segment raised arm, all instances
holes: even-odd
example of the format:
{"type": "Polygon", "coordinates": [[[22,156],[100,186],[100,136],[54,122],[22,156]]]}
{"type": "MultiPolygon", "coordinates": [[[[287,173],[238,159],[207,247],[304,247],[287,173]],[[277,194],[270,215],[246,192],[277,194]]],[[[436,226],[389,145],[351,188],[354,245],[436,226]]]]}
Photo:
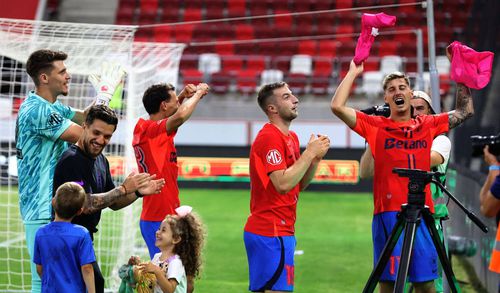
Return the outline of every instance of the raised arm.
{"type": "MultiPolygon", "coordinates": [[[[297,161],[291,166],[286,169],[272,172],[269,176],[276,190],[281,194],[285,194],[294,188],[294,187],[301,182],[313,162],[318,158],[322,158],[329,148],[329,139],[325,136],[316,137],[315,135],[311,135],[310,140],[305,150],[297,161]]],[[[305,186],[307,186],[312,178],[312,175],[309,180],[305,186]]],[[[302,183],[301,188],[302,190],[302,183]]]]}
{"type": "Polygon", "coordinates": [[[200,100],[207,94],[209,90],[209,86],[204,83],[200,83],[196,88],[196,92],[189,98],[185,99],[184,95],[185,89],[180,95],[184,97],[182,98],[183,102],[179,107],[175,114],[174,114],[168,119],[166,124],[167,132],[171,133],[175,131],[186,121],[190,118],[200,100]]]}
{"type": "Polygon", "coordinates": [[[467,119],[473,116],[474,112],[472,97],[470,89],[464,85],[459,83],[457,84],[456,103],[455,110],[448,112],[449,120],[449,127],[450,129],[454,128],[462,123],[467,119]]]}
{"type": "Polygon", "coordinates": [[[354,109],[346,106],[347,100],[349,96],[350,91],[355,80],[357,76],[363,72],[363,64],[357,66],[352,60],[350,64],[349,70],[344,78],[340,84],[337,88],[333,97],[331,101],[331,109],[334,114],[347,124],[351,128],[355,126],[356,122],[356,114],[354,109]]]}

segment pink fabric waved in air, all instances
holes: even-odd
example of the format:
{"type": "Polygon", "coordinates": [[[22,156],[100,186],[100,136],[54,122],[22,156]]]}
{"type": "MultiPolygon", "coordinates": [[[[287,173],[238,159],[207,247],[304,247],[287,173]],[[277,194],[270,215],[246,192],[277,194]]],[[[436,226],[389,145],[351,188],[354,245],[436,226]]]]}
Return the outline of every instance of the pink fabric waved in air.
{"type": "Polygon", "coordinates": [[[455,41],[449,45],[447,49],[451,56],[450,78],[456,82],[461,83],[470,88],[478,89],[482,89],[490,82],[494,54],[488,51],[478,52],[469,47],[466,46],[457,41],[455,41]]]}
{"type": "Polygon", "coordinates": [[[356,65],[358,65],[365,61],[369,56],[370,50],[375,38],[378,34],[378,28],[390,27],[395,25],[396,17],[382,13],[375,14],[363,13],[362,18],[362,30],[360,35],[358,39],[357,45],[355,51],[355,55],[353,60],[356,65]]]}

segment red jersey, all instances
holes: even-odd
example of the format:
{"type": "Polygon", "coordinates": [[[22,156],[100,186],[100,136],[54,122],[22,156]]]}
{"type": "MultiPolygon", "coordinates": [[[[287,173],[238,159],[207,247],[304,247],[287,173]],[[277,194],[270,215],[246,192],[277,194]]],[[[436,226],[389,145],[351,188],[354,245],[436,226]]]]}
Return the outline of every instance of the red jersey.
{"type": "MultiPolygon", "coordinates": [[[[390,211],[399,211],[402,204],[407,202],[409,178],[399,176],[393,172],[393,168],[419,169],[430,172],[430,154],[433,139],[438,135],[449,130],[449,121],[448,114],[444,113],[439,115],[423,115],[405,122],[397,122],[381,116],[370,116],[358,111],[356,115],[357,122],[353,130],[366,139],[370,147],[375,160],[373,185],[374,205],[374,214],[390,211]]],[[[425,190],[426,196],[425,203],[433,213],[434,208],[429,185],[427,185],[425,190]]]]}
{"type": "Polygon", "coordinates": [[[296,218],[296,206],[298,199],[300,187],[298,183],[288,194],[279,194],[270,179],[269,174],[277,170],[284,170],[293,165],[300,156],[299,140],[297,136],[294,132],[290,131],[288,136],[283,134],[278,128],[270,123],[266,123],[260,131],[251,147],[250,156],[250,174],[251,190],[250,215],[247,220],[244,230],[258,235],[274,237],[275,236],[289,236],[294,235],[294,226],[296,218]]]}
{"type": "Polygon", "coordinates": [[[157,179],[164,178],[165,184],[160,193],[143,197],[143,206],[141,216],[141,220],[150,221],[161,221],[169,214],[175,214],[175,208],[180,207],[179,193],[177,181],[178,176],[177,155],[174,143],[175,132],[170,135],[167,134],[166,127],[167,119],[157,121],[140,119],[135,126],[132,146],[133,144],[137,164],[140,172],[146,172],[150,174],[156,174],[157,179]]]}

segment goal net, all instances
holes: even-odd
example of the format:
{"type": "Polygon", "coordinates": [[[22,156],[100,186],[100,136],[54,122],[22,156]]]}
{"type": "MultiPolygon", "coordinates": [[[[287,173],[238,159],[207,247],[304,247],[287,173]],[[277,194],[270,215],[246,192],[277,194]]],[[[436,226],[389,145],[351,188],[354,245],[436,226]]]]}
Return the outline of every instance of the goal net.
{"type": "MultiPolygon", "coordinates": [[[[125,67],[128,74],[125,82],[123,99],[113,102],[112,108],[119,114],[120,120],[118,127],[105,153],[110,162],[112,174],[116,184],[120,183],[127,174],[136,167],[131,145],[133,129],[137,118],[145,114],[141,100],[144,90],[153,83],[164,82],[177,83],[179,61],[184,47],[184,44],[134,42],[135,26],[124,26],[68,23],[5,19],[0,19],[0,168],[0,292],[21,292],[30,290],[30,259],[26,248],[24,229],[19,211],[17,181],[17,170],[15,152],[15,124],[19,107],[29,91],[34,89],[34,84],[25,71],[25,63],[31,52],[40,49],[48,49],[64,51],[69,55],[65,63],[71,76],[69,95],[59,97],[63,103],[82,110],[92,102],[96,94],[93,88],[87,80],[89,74],[98,72],[102,61],[118,61],[125,67]]],[[[142,240],[138,226],[141,204],[139,199],[132,205],[119,211],[104,210],[94,242],[94,248],[109,291],[116,292],[119,285],[118,269],[133,254],[147,258],[147,250],[142,240]]]]}

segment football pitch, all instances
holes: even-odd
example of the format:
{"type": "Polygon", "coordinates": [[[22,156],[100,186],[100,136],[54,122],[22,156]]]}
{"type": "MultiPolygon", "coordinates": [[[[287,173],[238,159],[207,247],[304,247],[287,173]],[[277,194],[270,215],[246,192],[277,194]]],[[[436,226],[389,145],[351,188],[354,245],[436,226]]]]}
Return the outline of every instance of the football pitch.
{"type": "MultiPolygon", "coordinates": [[[[295,258],[295,292],[303,293],[316,292],[361,292],[368,278],[372,268],[371,222],[373,206],[371,194],[361,193],[303,192],[300,196],[298,206],[296,228],[297,250],[295,258]]],[[[246,255],[243,240],[243,227],[249,212],[249,190],[208,189],[181,189],[181,203],[191,205],[202,218],[207,228],[207,240],[204,252],[204,264],[201,278],[195,282],[196,292],[248,292],[248,273],[246,255]]],[[[23,234],[18,231],[13,231],[12,227],[19,227],[11,217],[19,217],[17,204],[6,205],[6,193],[2,192],[0,208],[1,221],[0,254],[2,258],[0,265],[0,291],[7,289],[7,283],[13,289],[21,289],[21,275],[10,272],[30,272],[26,261],[20,261],[21,254],[27,258],[24,246],[24,238],[14,244],[15,238],[23,234]],[[6,225],[6,213],[9,217],[9,229],[6,225]],[[20,248],[12,249],[13,245],[20,248]],[[10,250],[5,248],[10,245],[10,250]]],[[[102,221],[98,233],[117,228],[108,226],[109,221],[102,221]]],[[[101,268],[105,274],[111,270],[101,264],[101,268]]],[[[138,225],[138,217],[132,220],[138,225]]],[[[28,282],[26,273],[23,281],[28,282]]],[[[142,241],[139,235],[135,241],[142,241]]],[[[146,255],[146,251],[138,254],[146,255]]]]}

